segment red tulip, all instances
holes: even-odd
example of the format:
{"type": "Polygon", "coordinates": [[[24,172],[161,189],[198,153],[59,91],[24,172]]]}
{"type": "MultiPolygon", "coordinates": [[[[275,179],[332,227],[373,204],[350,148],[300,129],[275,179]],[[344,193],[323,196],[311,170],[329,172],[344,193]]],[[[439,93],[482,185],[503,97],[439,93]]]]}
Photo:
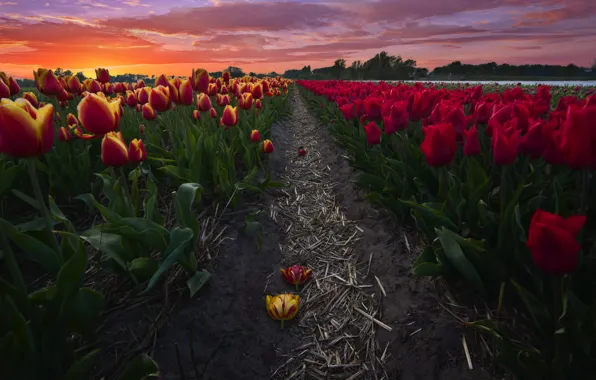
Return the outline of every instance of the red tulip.
{"type": "Polygon", "coordinates": [[[40,69],[33,72],[37,89],[43,94],[48,96],[57,95],[61,93],[63,89],[63,85],[58,78],[53,72],[52,70],[40,69]]]}
{"type": "Polygon", "coordinates": [[[493,132],[492,140],[491,140],[493,152],[494,165],[510,165],[514,163],[516,159],[519,148],[519,145],[521,130],[515,130],[509,137],[502,129],[504,128],[496,128],[493,132]]]}
{"type": "Polygon", "coordinates": [[[209,111],[211,119],[212,118],[217,118],[218,116],[217,110],[215,108],[211,108],[209,111]]]}
{"type": "Polygon", "coordinates": [[[253,87],[251,92],[253,96],[254,99],[261,99],[263,96],[263,88],[262,84],[258,83],[253,87]]]}
{"type": "Polygon", "coordinates": [[[563,274],[573,272],[577,266],[578,258],[578,254],[581,249],[581,245],[577,242],[576,237],[582,228],[586,221],[586,216],[571,216],[567,218],[538,209],[533,216],[530,225],[527,244],[535,264],[546,273],[555,274],[563,274]]]}
{"type": "Polygon", "coordinates": [[[142,123],[140,126],[139,124],[139,133],[142,135],[146,134],[145,133],[145,127],[142,123]]]}
{"type": "Polygon", "coordinates": [[[364,126],[366,136],[367,140],[370,145],[380,144],[381,138],[381,131],[380,129],[374,121],[372,121],[368,124],[364,126]]]}
{"type": "Polygon", "coordinates": [[[424,139],[420,146],[420,148],[424,154],[428,165],[435,167],[446,165],[448,165],[453,159],[457,150],[456,134],[450,122],[423,127],[424,139]]]}
{"type": "Polygon", "coordinates": [[[192,105],[194,99],[193,94],[192,84],[190,80],[186,79],[181,81],[178,91],[179,93],[179,104],[188,105],[192,105]]]}
{"type": "Polygon", "coordinates": [[[95,69],[97,81],[101,83],[108,83],[110,80],[110,75],[108,69],[98,68],[99,69],[95,69]]]}
{"type": "Polygon", "coordinates": [[[565,158],[565,163],[572,168],[577,169],[590,167],[596,165],[596,130],[593,126],[595,121],[596,113],[596,107],[588,107],[582,108],[572,105],[567,110],[567,117],[561,129],[562,135],[561,147],[565,158]]]}
{"type": "Polygon", "coordinates": [[[77,108],[78,110],[79,120],[84,128],[91,133],[99,135],[114,131],[118,128],[119,123],[122,113],[121,102],[117,100],[109,102],[102,96],[95,94],[89,94],[80,101],[77,108]]]}
{"type": "Polygon", "coordinates": [[[294,285],[298,288],[298,285],[305,283],[312,275],[312,269],[309,269],[303,266],[298,265],[294,265],[284,269],[280,269],[281,274],[288,283],[294,285]]]}
{"type": "Polygon", "coordinates": [[[149,97],[149,103],[153,109],[159,112],[164,112],[170,109],[172,105],[169,88],[163,86],[159,86],[153,89],[152,87],[149,97]]]}
{"type": "Polygon", "coordinates": [[[481,154],[481,149],[479,141],[476,125],[468,130],[464,129],[465,141],[463,151],[465,156],[472,156],[481,154]]]}
{"type": "Polygon", "coordinates": [[[58,135],[59,136],[59,140],[63,142],[67,142],[72,140],[72,136],[70,132],[67,128],[64,127],[60,127],[58,135]]]}
{"type": "Polygon", "coordinates": [[[204,93],[201,93],[196,95],[196,107],[197,107],[199,111],[208,111],[213,108],[212,107],[211,101],[208,95],[204,93]]]}
{"type": "Polygon", "coordinates": [[[151,92],[151,88],[145,87],[143,87],[136,90],[135,89],[135,93],[139,104],[143,105],[149,102],[149,97],[151,92]]]}
{"type": "Polygon", "coordinates": [[[126,96],[126,104],[130,107],[136,107],[137,103],[137,100],[135,94],[131,91],[127,91],[126,96]]]}
{"type": "Polygon", "coordinates": [[[148,121],[155,120],[158,116],[156,111],[152,108],[150,104],[147,103],[142,106],[142,115],[143,119],[148,120],[148,121]]]}
{"type": "Polygon", "coordinates": [[[208,89],[210,78],[209,74],[206,70],[202,69],[197,69],[196,72],[193,68],[191,78],[192,78],[194,90],[199,92],[206,93],[208,89]]]}
{"type": "Polygon", "coordinates": [[[356,118],[357,116],[356,108],[354,104],[353,103],[349,103],[339,107],[339,108],[343,115],[346,120],[350,120],[356,118]]]}
{"type": "Polygon", "coordinates": [[[251,93],[243,93],[238,105],[241,109],[248,110],[252,108],[253,102],[253,97],[251,93]]]}
{"type": "Polygon", "coordinates": [[[238,122],[238,107],[232,107],[228,104],[224,109],[222,116],[220,120],[220,123],[228,127],[233,126],[235,126],[238,122]]]}
{"type": "MultiPolygon", "coordinates": [[[[255,102],[255,108],[258,110],[262,109],[262,104],[261,99],[257,99],[255,102]]],[[[258,113],[257,114],[258,116],[258,113]]]]}

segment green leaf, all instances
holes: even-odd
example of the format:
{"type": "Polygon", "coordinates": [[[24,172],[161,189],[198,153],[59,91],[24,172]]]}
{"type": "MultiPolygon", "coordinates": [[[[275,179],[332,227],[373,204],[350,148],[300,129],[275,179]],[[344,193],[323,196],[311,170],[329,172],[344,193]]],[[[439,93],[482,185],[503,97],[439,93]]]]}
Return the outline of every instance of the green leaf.
{"type": "Polygon", "coordinates": [[[56,297],[55,299],[58,305],[60,316],[65,312],[66,305],[77,295],[81,284],[87,261],[87,256],[83,245],[81,244],[80,248],[62,267],[57,277],[56,284],[56,297]]]}
{"type": "Polygon", "coordinates": [[[93,367],[96,361],[96,357],[101,350],[97,349],[90,352],[73,364],[71,365],[66,374],[61,380],[80,380],[89,378],[89,373],[93,367]]]}
{"type": "Polygon", "coordinates": [[[74,198],[84,202],[92,209],[95,207],[100,213],[105,220],[109,222],[115,222],[121,219],[121,216],[117,213],[104,206],[96,200],[92,194],[82,194],[74,198]]]}
{"type": "Polygon", "coordinates": [[[86,334],[91,334],[94,332],[102,312],[105,305],[105,298],[102,294],[90,288],[79,288],[73,301],[72,306],[68,315],[70,319],[70,324],[74,331],[86,334]]]}
{"type": "Polygon", "coordinates": [[[101,225],[92,228],[82,233],[80,237],[92,246],[116,262],[123,270],[127,270],[127,262],[132,261],[134,258],[133,253],[125,250],[122,244],[122,236],[115,234],[106,233],[101,230],[101,225]]]}
{"type": "Polygon", "coordinates": [[[455,233],[443,227],[441,230],[435,228],[435,231],[438,237],[444,252],[450,263],[473,287],[475,291],[479,292],[481,295],[486,296],[486,290],[482,280],[472,263],[467,259],[460,245],[454,237],[455,233]]]}
{"type": "Polygon", "coordinates": [[[355,177],[353,181],[359,186],[369,191],[375,191],[381,193],[384,189],[386,185],[386,182],[384,178],[374,175],[362,172],[359,172],[355,177]]]}
{"type": "Polygon", "coordinates": [[[194,232],[188,228],[175,228],[170,235],[170,243],[166,250],[162,255],[163,259],[158,269],[150,279],[146,289],[140,294],[145,294],[154,288],[162,274],[166,272],[168,268],[181,258],[185,253],[186,249],[194,238],[194,232]]]}
{"type": "Polygon", "coordinates": [[[119,380],[143,380],[148,378],[151,376],[159,376],[159,368],[156,362],[152,360],[149,356],[145,354],[141,354],[131,361],[120,378],[119,380]]]}
{"type": "Polygon", "coordinates": [[[433,277],[439,276],[445,274],[445,272],[442,267],[440,263],[438,263],[432,246],[426,246],[421,253],[412,266],[412,272],[415,276],[422,277],[428,276],[433,277]]]}
{"type": "Polygon", "coordinates": [[[546,308],[545,303],[540,300],[533,294],[512,279],[511,282],[520,298],[526,307],[527,310],[530,314],[537,328],[541,330],[545,335],[549,329],[551,318],[548,309],[546,308]]]}
{"type": "Polygon", "coordinates": [[[55,275],[59,272],[61,265],[61,260],[57,253],[51,248],[39,240],[28,234],[18,231],[12,224],[5,220],[0,218],[0,230],[5,234],[32,260],[38,263],[47,271],[55,275]]]}
{"type": "Polygon", "coordinates": [[[419,204],[414,201],[405,201],[400,199],[400,202],[414,209],[418,210],[423,217],[434,227],[445,227],[454,230],[458,230],[458,228],[442,211],[430,206],[434,205],[430,203],[419,204]]]}
{"type": "Polygon", "coordinates": [[[189,279],[188,278],[187,285],[190,291],[190,299],[209,281],[211,277],[211,273],[206,270],[198,271],[189,279]]]}
{"type": "Polygon", "coordinates": [[[13,166],[11,167],[0,167],[0,178],[2,179],[0,182],[0,196],[7,190],[13,187],[13,184],[15,180],[16,176],[19,171],[19,166],[13,166]]]}
{"type": "Polygon", "coordinates": [[[203,191],[203,187],[196,183],[185,183],[180,186],[176,194],[175,204],[176,210],[176,217],[181,227],[190,228],[197,237],[198,235],[200,226],[196,216],[195,215],[193,206],[195,203],[200,201],[200,196],[203,191]]]}
{"type": "Polygon", "coordinates": [[[36,348],[32,329],[31,328],[10,297],[5,295],[3,302],[5,306],[3,311],[9,319],[10,317],[11,331],[15,337],[15,342],[17,345],[20,358],[24,360],[35,360],[35,352],[36,348]]]}
{"type": "Polygon", "coordinates": [[[104,224],[101,229],[106,232],[120,235],[128,241],[136,241],[153,250],[162,251],[167,247],[169,238],[169,231],[159,224],[144,218],[126,217],[112,223],[104,224]]]}

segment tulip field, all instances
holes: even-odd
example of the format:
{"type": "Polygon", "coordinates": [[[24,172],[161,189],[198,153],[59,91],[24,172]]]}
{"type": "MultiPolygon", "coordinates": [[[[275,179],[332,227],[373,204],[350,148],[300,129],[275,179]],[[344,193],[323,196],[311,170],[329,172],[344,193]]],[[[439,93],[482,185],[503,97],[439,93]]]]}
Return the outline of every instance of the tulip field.
{"type": "Polygon", "coordinates": [[[308,101],[310,108],[330,130],[336,142],[347,151],[350,164],[357,172],[354,181],[367,192],[368,199],[392,213],[398,220],[413,223],[424,243],[412,268],[414,276],[445,277],[450,283],[461,285],[483,300],[475,305],[486,319],[465,321],[465,325],[493,339],[486,347],[493,352],[497,364],[520,379],[587,379],[596,377],[596,205],[594,170],[596,166],[596,95],[593,88],[443,84],[431,83],[399,84],[335,81],[297,81],[302,95],[308,101]]]}
{"type": "MultiPolygon", "coordinates": [[[[281,185],[272,179],[267,168],[267,157],[276,148],[270,138],[272,123],[290,112],[287,99],[289,81],[282,78],[231,77],[228,71],[216,80],[203,69],[194,70],[188,78],[159,76],[151,88],[143,83],[112,83],[107,69],[96,69],[96,80],[56,76],[51,70],[39,69],[34,74],[37,89],[21,89],[15,80],[0,71],[0,374],[3,379],[35,380],[88,379],[100,354],[94,335],[111,295],[102,293],[101,278],[119,278],[124,287],[140,295],[149,294],[169,277],[176,275],[186,289],[186,297],[192,297],[211,277],[200,265],[201,246],[207,235],[199,216],[208,209],[234,207],[244,195],[252,196],[281,185]]],[[[157,365],[142,353],[123,371],[122,380],[142,379],[157,372],[157,365]]]]}

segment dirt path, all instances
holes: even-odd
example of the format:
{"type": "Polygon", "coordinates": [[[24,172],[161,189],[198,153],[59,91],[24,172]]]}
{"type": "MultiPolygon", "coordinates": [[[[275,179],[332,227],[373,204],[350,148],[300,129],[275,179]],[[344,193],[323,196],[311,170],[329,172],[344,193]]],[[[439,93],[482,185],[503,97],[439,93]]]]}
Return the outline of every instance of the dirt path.
{"type": "Polygon", "coordinates": [[[288,186],[271,194],[262,207],[263,248],[257,252],[254,241],[239,233],[244,221],[244,215],[230,216],[226,243],[217,260],[216,270],[210,284],[175,316],[157,343],[156,357],[166,379],[197,379],[319,379],[482,380],[491,378],[476,362],[470,371],[463,353],[461,327],[437,303],[427,282],[410,278],[410,267],[416,256],[416,239],[369,205],[350,181],[353,175],[342,152],[306,108],[296,88],[290,97],[293,113],[291,119],[272,128],[275,151],[269,165],[288,186]],[[298,316],[281,330],[279,324],[268,317],[264,305],[264,295],[294,291],[280,279],[279,266],[293,264],[307,265],[314,270],[314,278],[301,290],[302,306],[298,316]],[[297,157],[298,146],[305,146],[307,157],[297,157]]]}

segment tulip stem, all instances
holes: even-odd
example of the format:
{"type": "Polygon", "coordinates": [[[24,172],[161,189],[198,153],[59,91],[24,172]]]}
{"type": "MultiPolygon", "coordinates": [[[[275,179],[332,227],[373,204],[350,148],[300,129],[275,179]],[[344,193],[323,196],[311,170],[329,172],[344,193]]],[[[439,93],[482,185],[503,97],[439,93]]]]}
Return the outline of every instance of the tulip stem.
{"type": "Polygon", "coordinates": [[[53,231],[53,226],[52,217],[49,212],[45,202],[44,197],[41,190],[38,178],[36,171],[36,166],[37,158],[31,158],[27,160],[27,162],[29,175],[33,189],[36,199],[39,204],[40,210],[44,219],[46,226],[46,230],[49,236],[52,247],[59,259],[59,262],[62,263],[62,257],[60,247],[53,231]]]}
{"type": "Polygon", "coordinates": [[[583,169],[579,174],[580,178],[580,186],[579,190],[580,192],[579,197],[580,201],[579,208],[579,215],[586,215],[587,209],[588,204],[587,204],[589,188],[589,172],[587,169],[583,169]]]}
{"type": "Polygon", "coordinates": [[[282,318],[281,323],[281,328],[283,331],[284,325],[284,321],[282,318]]]}
{"type": "Polygon", "coordinates": [[[15,301],[20,304],[23,302],[27,309],[27,314],[29,311],[29,307],[28,298],[27,287],[17,262],[13,251],[7,238],[7,234],[1,233],[2,238],[4,257],[8,271],[10,275],[15,283],[17,291],[19,294],[20,299],[15,301]]]}

